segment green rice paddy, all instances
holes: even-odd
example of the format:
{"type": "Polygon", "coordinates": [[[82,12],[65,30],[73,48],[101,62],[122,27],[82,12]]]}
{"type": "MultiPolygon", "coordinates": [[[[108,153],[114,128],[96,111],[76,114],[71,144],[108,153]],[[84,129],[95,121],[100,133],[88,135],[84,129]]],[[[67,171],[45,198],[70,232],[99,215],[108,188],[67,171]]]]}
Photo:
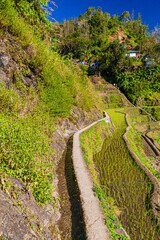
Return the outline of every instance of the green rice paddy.
{"type": "Polygon", "coordinates": [[[135,162],[130,155],[126,145],[123,139],[123,135],[127,126],[125,119],[125,115],[110,109],[106,111],[109,113],[116,128],[112,135],[108,136],[104,142],[102,148],[100,152],[94,155],[94,162],[99,173],[99,177],[101,185],[107,196],[114,199],[114,203],[118,208],[117,214],[118,214],[122,225],[127,232],[130,236],[132,240],[155,240],[160,239],[159,230],[157,226],[156,221],[153,216],[150,206],[150,201],[151,195],[153,191],[153,186],[149,179],[146,175],[139,167],[135,162]]]}

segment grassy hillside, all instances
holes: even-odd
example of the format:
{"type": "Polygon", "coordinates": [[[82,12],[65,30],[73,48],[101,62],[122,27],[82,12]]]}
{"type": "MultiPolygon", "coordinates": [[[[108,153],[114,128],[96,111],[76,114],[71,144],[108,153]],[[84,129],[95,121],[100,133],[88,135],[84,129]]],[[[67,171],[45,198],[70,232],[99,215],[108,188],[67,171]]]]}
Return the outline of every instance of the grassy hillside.
{"type": "Polygon", "coordinates": [[[41,5],[41,1],[13,0],[0,1],[0,24],[1,28],[0,35],[1,44],[0,53],[1,61],[0,84],[0,137],[1,141],[0,150],[0,174],[5,173],[12,176],[17,177],[21,180],[31,189],[36,200],[40,203],[53,202],[52,191],[54,161],[53,160],[56,156],[56,152],[52,147],[53,137],[58,119],[66,117],[70,115],[70,110],[76,107],[89,112],[91,109],[99,112],[103,104],[99,96],[95,91],[89,80],[83,72],[69,61],[62,58],[53,50],[54,40],[54,34],[52,25],[45,17],[45,13],[41,5]]]}

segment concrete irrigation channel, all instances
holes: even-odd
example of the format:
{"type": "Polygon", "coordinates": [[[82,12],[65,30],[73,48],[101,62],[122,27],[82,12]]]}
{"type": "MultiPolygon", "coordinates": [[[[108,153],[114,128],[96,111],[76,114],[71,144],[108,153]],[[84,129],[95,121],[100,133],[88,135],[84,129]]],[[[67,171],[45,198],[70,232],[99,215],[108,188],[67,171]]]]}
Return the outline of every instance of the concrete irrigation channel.
{"type": "Polygon", "coordinates": [[[61,199],[61,217],[58,224],[61,234],[63,240],[70,240],[68,239],[77,240],[93,240],[109,240],[111,239],[109,231],[105,224],[104,217],[103,213],[98,200],[93,190],[93,183],[92,181],[81,151],[80,140],[80,134],[94,125],[103,120],[110,123],[110,118],[106,115],[104,118],[88,126],[88,127],[77,132],[72,136],[70,138],[67,143],[67,147],[60,162],[57,172],[59,180],[58,186],[61,199]]]}
{"type": "Polygon", "coordinates": [[[73,136],[71,136],[67,143],[67,147],[62,158],[57,171],[59,180],[58,186],[61,199],[60,204],[61,202],[61,207],[60,211],[61,213],[61,217],[59,223],[58,223],[61,234],[63,240],[70,240],[68,239],[77,240],[86,240],[86,236],[83,212],[80,200],[80,195],[78,186],[73,166],[72,156],[73,140],[73,136]]]}
{"type": "Polygon", "coordinates": [[[108,115],[103,119],[98,121],[79,131],[74,134],[73,139],[73,153],[72,155],[73,159],[73,163],[76,177],[80,193],[80,197],[83,211],[84,219],[86,230],[86,238],[89,240],[110,240],[111,238],[110,233],[108,229],[105,224],[104,216],[98,199],[95,195],[95,194],[93,190],[93,183],[88,170],[84,159],[83,156],[80,143],[80,134],[85,131],[87,130],[100,121],[104,120],[109,123],[110,119],[108,115]]]}

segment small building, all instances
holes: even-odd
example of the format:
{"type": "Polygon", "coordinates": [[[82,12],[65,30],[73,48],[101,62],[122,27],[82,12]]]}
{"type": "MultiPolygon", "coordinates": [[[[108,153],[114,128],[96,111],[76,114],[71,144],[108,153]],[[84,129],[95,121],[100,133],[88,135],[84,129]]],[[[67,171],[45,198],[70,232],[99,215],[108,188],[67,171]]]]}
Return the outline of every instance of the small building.
{"type": "Polygon", "coordinates": [[[136,57],[137,58],[138,57],[140,52],[137,50],[129,50],[128,52],[127,50],[126,56],[129,57],[136,57]]]}
{"type": "Polygon", "coordinates": [[[100,63],[98,62],[93,62],[95,63],[91,63],[88,69],[88,74],[91,75],[95,75],[100,76],[100,71],[99,67],[100,63]]]}

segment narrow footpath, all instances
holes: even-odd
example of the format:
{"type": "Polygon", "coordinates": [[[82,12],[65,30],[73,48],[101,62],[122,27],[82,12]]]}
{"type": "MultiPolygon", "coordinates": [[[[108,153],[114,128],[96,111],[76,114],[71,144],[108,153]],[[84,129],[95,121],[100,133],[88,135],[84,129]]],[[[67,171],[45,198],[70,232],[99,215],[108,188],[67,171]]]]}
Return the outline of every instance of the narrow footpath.
{"type": "Polygon", "coordinates": [[[86,164],[82,153],[80,141],[80,134],[99,122],[100,121],[105,120],[106,122],[110,122],[110,118],[107,114],[106,117],[102,119],[75,133],[73,137],[73,153],[72,151],[73,162],[75,173],[80,193],[80,197],[83,211],[84,219],[86,230],[86,235],[88,240],[110,240],[111,238],[110,233],[108,229],[105,224],[104,215],[101,208],[99,201],[95,194],[93,190],[93,183],[91,178],[86,164]]]}

